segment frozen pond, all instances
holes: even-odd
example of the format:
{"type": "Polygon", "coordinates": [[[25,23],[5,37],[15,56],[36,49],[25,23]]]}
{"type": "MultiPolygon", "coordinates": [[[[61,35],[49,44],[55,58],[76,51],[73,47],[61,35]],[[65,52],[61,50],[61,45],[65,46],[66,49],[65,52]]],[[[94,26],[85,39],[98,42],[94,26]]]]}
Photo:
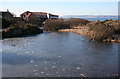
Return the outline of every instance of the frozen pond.
{"type": "Polygon", "coordinates": [[[70,77],[80,77],[84,75],[84,76],[91,77],[108,77],[112,75],[114,73],[118,73],[118,44],[116,43],[105,43],[89,41],[88,39],[79,35],[73,33],[55,32],[44,32],[46,33],[35,35],[37,36],[32,36],[21,38],[12,38],[1,40],[3,45],[2,47],[2,51],[3,71],[3,77],[70,77]]]}

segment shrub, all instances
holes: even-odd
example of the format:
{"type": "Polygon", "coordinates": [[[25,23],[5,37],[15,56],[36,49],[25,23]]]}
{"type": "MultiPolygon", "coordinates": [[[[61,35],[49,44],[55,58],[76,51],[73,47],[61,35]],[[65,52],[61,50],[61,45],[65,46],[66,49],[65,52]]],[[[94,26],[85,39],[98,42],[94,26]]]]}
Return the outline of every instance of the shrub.
{"type": "Polygon", "coordinates": [[[119,33],[120,35],[120,24],[119,26],[120,22],[119,20],[108,20],[107,22],[106,20],[104,24],[108,26],[112,26],[111,27],[116,35],[117,34],[119,33]]]}
{"type": "Polygon", "coordinates": [[[110,38],[113,37],[114,32],[112,28],[110,27],[112,26],[106,25],[98,21],[93,21],[95,22],[92,22],[86,25],[89,27],[89,31],[93,31],[91,32],[93,33],[89,34],[91,38],[95,39],[96,40],[101,40],[106,39],[110,37],[110,38]]]}
{"type": "Polygon", "coordinates": [[[56,31],[60,29],[65,29],[72,28],[78,26],[83,26],[90,22],[90,21],[84,19],[76,18],[70,18],[69,20],[57,19],[55,19],[47,20],[44,26],[44,29],[48,31],[56,31]]]}
{"type": "Polygon", "coordinates": [[[70,27],[72,28],[78,26],[84,26],[88,23],[91,21],[89,21],[84,19],[76,18],[70,18],[69,23],[70,21],[70,27]]]}
{"type": "Polygon", "coordinates": [[[69,28],[69,23],[68,22],[63,20],[64,19],[50,19],[49,21],[48,19],[43,27],[44,27],[44,30],[51,31],[58,31],[60,29],[65,29],[69,28]]]}
{"type": "Polygon", "coordinates": [[[15,37],[19,37],[28,35],[35,34],[43,33],[43,30],[40,29],[36,26],[32,26],[32,24],[25,24],[24,26],[20,27],[19,25],[15,24],[16,25],[11,25],[11,26],[3,30],[2,35],[3,38],[8,38],[15,37]]]}
{"type": "Polygon", "coordinates": [[[8,21],[7,20],[2,18],[2,28],[6,28],[10,26],[12,23],[8,21]]]}

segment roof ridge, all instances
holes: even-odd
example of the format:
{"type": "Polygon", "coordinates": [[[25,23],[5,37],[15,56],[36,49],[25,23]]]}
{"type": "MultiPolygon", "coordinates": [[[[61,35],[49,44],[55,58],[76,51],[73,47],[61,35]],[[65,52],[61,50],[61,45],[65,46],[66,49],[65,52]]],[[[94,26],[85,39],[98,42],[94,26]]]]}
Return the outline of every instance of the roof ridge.
{"type": "Polygon", "coordinates": [[[23,13],[29,12],[32,13],[48,13],[46,12],[35,12],[27,11],[23,13]]]}

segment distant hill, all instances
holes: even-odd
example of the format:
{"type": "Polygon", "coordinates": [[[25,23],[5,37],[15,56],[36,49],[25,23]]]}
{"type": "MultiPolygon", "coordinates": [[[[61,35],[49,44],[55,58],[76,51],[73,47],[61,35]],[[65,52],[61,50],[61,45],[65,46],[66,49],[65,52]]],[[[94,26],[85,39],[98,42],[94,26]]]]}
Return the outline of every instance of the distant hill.
{"type": "Polygon", "coordinates": [[[81,18],[92,21],[100,20],[101,21],[113,19],[111,20],[118,20],[118,16],[116,15],[66,15],[64,16],[59,17],[64,19],[73,18],[81,18]]]}
{"type": "Polygon", "coordinates": [[[118,16],[116,15],[63,15],[65,16],[61,16],[61,18],[118,18],[118,16]]]}

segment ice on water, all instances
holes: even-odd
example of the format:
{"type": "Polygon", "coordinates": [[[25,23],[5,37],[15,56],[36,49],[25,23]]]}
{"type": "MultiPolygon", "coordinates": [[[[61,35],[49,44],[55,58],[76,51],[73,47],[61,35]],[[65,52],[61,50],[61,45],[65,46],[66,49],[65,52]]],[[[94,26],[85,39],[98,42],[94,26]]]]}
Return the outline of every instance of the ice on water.
{"type": "Polygon", "coordinates": [[[81,68],[79,67],[75,68],[79,70],[81,68]]]}

